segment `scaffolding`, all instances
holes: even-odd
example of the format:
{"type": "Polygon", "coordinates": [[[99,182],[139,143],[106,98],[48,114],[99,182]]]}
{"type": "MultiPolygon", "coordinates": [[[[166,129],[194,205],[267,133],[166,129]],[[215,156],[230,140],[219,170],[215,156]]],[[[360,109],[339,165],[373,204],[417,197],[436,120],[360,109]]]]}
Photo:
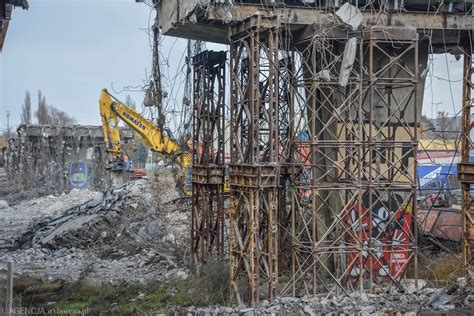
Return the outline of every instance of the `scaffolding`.
{"type": "Polygon", "coordinates": [[[462,252],[463,274],[467,275],[467,268],[472,260],[471,251],[471,242],[473,238],[471,233],[474,229],[474,213],[472,209],[472,190],[471,186],[474,182],[474,162],[470,160],[473,150],[473,135],[472,130],[473,124],[472,109],[474,106],[474,100],[472,97],[472,91],[474,88],[473,74],[474,76],[474,61],[472,57],[473,50],[472,35],[472,31],[469,31],[469,35],[466,42],[462,43],[463,51],[463,86],[462,109],[461,153],[461,162],[458,166],[458,175],[461,183],[462,201],[462,252]]]}
{"type": "Polygon", "coordinates": [[[416,32],[396,29],[382,31],[375,28],[363,32],[350,34],[346,37],[322,38],[315,37],[296,44],[300,61],[295,73],[295,116],[298,120],[294,132],[294,169],[291,182],[292,208],[292,271],[290,280],[283,289],[282,294],[291,291],[291,295],[313,295],[335,291],[335,286],[344,293],[355,289],[369,290],[388,282],[398,286],[409,262],[416,257],[416,226],[410,225],[414,222],[416,206],[416,183],[415,179],[417,136],[417,113],[416,100],[418,80],[418,38],[416,32]],[[346,66],[349,59],[351,66],[346,66]]]}
{"type": "Polygon", "coordinates": [[[282,117],[289,115],[285,108],[279,107],[279,35],[275,20],[255,17],[233,30],[231,45],[231,114],[230,121],[231,161],[229,166],[230,202],[229,216],[230,236],[230,273],[231,285],[239,303],[241,299],[238,283],[240,272],[246,271],[248,300],[252,303],[259,300],[261,278],[267,279],[268,287],[268,295],[271,299],[275,294],[278,281],[278,238],[279,234],[278,221],[279,201],[284,200],[281,188],[281,163],[285,150],[281,142],[286,129],[281,122],[289,122],[282,117]]]}
{"type": "MultiPolygon", "coordinates": [[[[229,26],[231,95],[229,123],[230,135],[230,161],[228,165],[229,209],[219,225],[228,227],[229,245],[230,284],[236,301],[256,305],[262,297],[271,300],[277,296],[315,296],[335,293],[376,292],[390,288],[403,289],[407,280],[406,273],[410,268],[417,287],[418,277],[418,243],[416,162],[424,81],[422,73],[427,67],[428,47],[415,28],[388,26],[370,26],[352,29],[333,24],[328,25],[316,24],[295,28],[273,15],[256,15],[229,26]]],[[[470,184],[474,182],[474,169],[469,161],[472,97],[472,41],[464,45],[464,97],[463,162],[460,166],[460,177],[463,182],[464,201],[463,208],[463,261],[466,268],[470,257],[470,231],[472,227],[470,184]]],[[[203,242],[213,234],[201,229],[203,221],[212,225],[210,207],[199,207],[198,201],[211,201],[197,190],[196,182],[193,193],[193,245],[195,254],[201,241],[201,249],[209,248],[209,242],[203,242]]],[[[201,72],[195,65],[195,104],[200,102],[198,90],[203,88],[198,79],[201,72]]],[[[195,119],[195,127],[209,119],[203,116],[195,119]]],[[[199,143],[195,128],[194,150],[199,143]]]]}
{"type": "Polygon", "coordinates": [[[194,76],[193,117],[193,135],[192,202],[191,253],[195,263],[206,263],[209,258],[222,258],[224,250],[224,186],[225,182],[224,161],[224,144],[225,102],[225,72],[226,52],[212,52],[206,50],[193,57],[194,76]]]}
{"type": "Polygon", "coordinates": [[[247,279],[248,301],[251,305],[259,301],[262,282],[268,285],[268,299],[285,294],[296,296],[326,293],[338,289],[346,292],[354,288],[371,290],[388,282],[400,287],[399,283],[410,262],[416,262],[416,230],[413,226],[416,207],[416,183],[415,178],[417,137],[418,37],[416,31],[396,28],[382,30],[374,28],[361,32],[333,32],[331,36],[311,36],[296,40],[288,35],[287,29],[271,18],[254,17],[234,28],[231,34],[231,162],[229,169],[231,200],[229,213],[231,284],[239,301],[238,277],[242,272],[247,279]],[[288,275],[290,279],[279,286],[278,275],[288,275]]]}

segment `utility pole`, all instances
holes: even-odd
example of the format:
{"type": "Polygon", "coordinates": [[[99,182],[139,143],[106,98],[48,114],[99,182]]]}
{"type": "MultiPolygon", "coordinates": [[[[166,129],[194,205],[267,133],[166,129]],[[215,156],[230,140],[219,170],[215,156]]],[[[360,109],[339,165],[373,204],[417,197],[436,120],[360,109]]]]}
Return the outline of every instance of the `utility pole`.
{"type": "Polygon", "coordinates": [[[10,128],[9,121],[10,115],[10,111],[7,110],[6,114],[7,118],[7,139],[9,139],[11,135],[10,134],[10,128]]]}
{"type": "Polygon", "coordinates": [[[155,93],[153,101],[154,105],[157,109],[157,125],[162,131],[165,123],[165,115],[163,112],[163,97],[167,97],[163,93],[161,78],[160,59],[160,37],[159,18],[157,6],[158,6],[158,0],[155,3],[155,11],[156,15],[154,24],[152,28],[153,32],[153,57],[152,66],[154,90],[155,93]]]}
{"type": "MultiPolygon", "coordinates": [[[[166,97],[166,93],[163,92],[161,80],[160,59],[160,36],[159,21],[158,8],[157,8],[159,1],[153,1],[154,5],[155,13],[156,14],[154,23],[152,27],[153,36],[152,57],[152,77],[150,81],[148,86],[143,104],[146,107],[156,107],[157,111],[156,124],[160,129],[164,129],[165,117],[163,111],[162,104],[163,98],[166,97]]],[[[153,115],[150,120],[154,121],[153,115]]]]}

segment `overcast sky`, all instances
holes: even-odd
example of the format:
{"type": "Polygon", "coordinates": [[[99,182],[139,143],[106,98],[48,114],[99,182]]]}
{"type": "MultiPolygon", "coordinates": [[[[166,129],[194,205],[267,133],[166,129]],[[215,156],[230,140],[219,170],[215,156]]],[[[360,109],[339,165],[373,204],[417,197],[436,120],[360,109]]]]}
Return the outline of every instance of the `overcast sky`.
{"type": "MultiPolygon", "coordinates": [[[[20,109],[23,102],[25,90],[29,90],[33,98],[33,107],[36,108],[37,98],[37,90],[41,90],[48,103],[71,114],[82,124],[99,124],[98,95],[102,88],[114,89],[118,92],[127,86],[141,86],[151,70],[151,59],[150,40],[146,31],[152,20],[149,7],[131,0],[29,0],[30,10],[15,9],[0,59],[1,76],[0,81],[0,129],[6,128],[6,112],[10,111],[11,116],[10,121],[12,126],[16,126],[20,121],[20,109]]],[[[448,79],[448,69],[450,79],[455,82],[450,83],[433,77],[432,84],[426,84],[423,113],[429,116],[436,116],[437,111],[443,110],[453,114],[460,110],[462,67],[462,60],[456,62],[453,56],[435,55],[433,74],[443,79],[448,79]]],[[[170,79],[163,83],[168,91],[183,91],[183,79],[171,80],[184,63],[185,41],[167,37],[162,44],[163,55],[170,66],[162,70],[165,76],[170,79]]],[[[140,92],[124,92],[116,94],[123,101],[128,93],[140,105],[144,95],[140,92]]],[[[170,102],[180,103],[182,98],[170,96],[170,102]]],[[[225,49],[225,47],[207,44],[210,49],[225,49]]]]}

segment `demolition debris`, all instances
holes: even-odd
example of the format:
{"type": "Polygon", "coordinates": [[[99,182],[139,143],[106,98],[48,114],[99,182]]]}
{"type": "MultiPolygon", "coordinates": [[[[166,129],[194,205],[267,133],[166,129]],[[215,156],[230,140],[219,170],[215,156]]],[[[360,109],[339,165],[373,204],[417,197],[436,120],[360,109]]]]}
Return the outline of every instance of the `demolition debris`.
{"type": "Polygon", "coordinates": [[[174,179],[169,171],[165,171],[157,184],[145,179],[131,182],[118,189],[101,192],[74,190],[68,194],[52,195],[23,202],[12,208],[4,208],[0,210],[3,230],[1,235],[2,247],[0,254],[0,260],[14,262],[16,274],[40,274],[46,278],[76,281],[84,270],[95,271],[90,274],[91,282],[148,282],[154,280],[171,279],[175,277],[179,279],[186,278],[188,274],[182,263],[189,254],[184,251],[188,240],[186,231],[188,218],[187,203],[174,204],[179,195],[173,185],[174,179]],[[156,185],[162,188],[159,204],[154,202],[151,191],[156,185]]]}

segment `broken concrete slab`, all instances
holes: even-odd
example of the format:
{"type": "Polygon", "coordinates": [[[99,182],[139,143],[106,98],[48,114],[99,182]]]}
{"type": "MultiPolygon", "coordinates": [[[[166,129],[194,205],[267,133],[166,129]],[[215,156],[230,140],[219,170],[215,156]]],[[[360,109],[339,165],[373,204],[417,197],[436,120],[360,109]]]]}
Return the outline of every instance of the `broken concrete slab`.
{"type": "Polygon", "coordinates": [[[3,228],[0,231],[0,249],[7,249],[14,250],[21,246],[21,237],[28,229],[31,224],[45,216],[50,216],[61,213],[68,209],[82,204],[90,199],[95,193],[91,191],[74,189],[67,194],[59,195],[49,195],[24,201],[9,208],[0,209],[0,226],[3,228]]]}
{"type": "Polygon", "coordinates": [[[360,10],[356,7],[352,5],[348,2],[346,2],[335,12],[336,16],[340,19],[340,21],[348,26],[354,31],[358,29],[362,24],[364,20],[364,18],[360,10]]]}
{"type": "Polygon", "coordinates": [[[5,240],[17,240],[15,246],[9,245],[8,250],[0,248],[0,260],[10,260],[15,262],[17,273],[41,275],[54,280],[77,281],[83,271],[87,271],[93,282],[101,283],[108,282],[119,283],[123,281],[140,283],[161,280],[182,280],[188,278],[189,272],[182,263],[188,249],[189,237],[188,229],[190,203],[181,200],[171,173],[166,173],[162,182],[159,186],[152,185],[154,180],[144,179],[130,182],[118,189],[101,193],[78,190],[73,190],[70,194],[52,195],[26,201],[14,207],[15,213],[31,215],[30,219],[23,221],[23,217],[6,217],[9,213],[0,211],[0,220],[4,220],[2,226],[8,228],[1,232],[0,237],[4,235],[5,240]],[[161,192],[159,202],[155,204],[155,198],[153,194],[158,187],[161,192]]]}
{"type": "MultiPolygon", "coordinates": [[[[98,192],[81,204],[65,209],[58,213],[45,213],[46,216],[36,220],[25,229],[19,238],[17,246],[56,249],[75,247],[85,249],[103,249],[102,253],[105,257],[110,254],[121,252],[126,255],[134,254],[153,245],[157,247],[160,251],[171,252],[175,249],[189,249],[185,245],[188,241],[189,211],[179,211],[180,207],[190,207],[189,203],[182,202],[175,186],[167,180],[163,180],[166,185],[153,186],[147,179],[130,182],[118,189],[108,191],[104,193],[98,192]],[[156,203],[152,193],[155,188],[162,192],[156,203]]],[[[163,178],[173,178],[166,173],[163,178]]],[[[68,198],[64,195],[65,204],[68,198]]]]}

